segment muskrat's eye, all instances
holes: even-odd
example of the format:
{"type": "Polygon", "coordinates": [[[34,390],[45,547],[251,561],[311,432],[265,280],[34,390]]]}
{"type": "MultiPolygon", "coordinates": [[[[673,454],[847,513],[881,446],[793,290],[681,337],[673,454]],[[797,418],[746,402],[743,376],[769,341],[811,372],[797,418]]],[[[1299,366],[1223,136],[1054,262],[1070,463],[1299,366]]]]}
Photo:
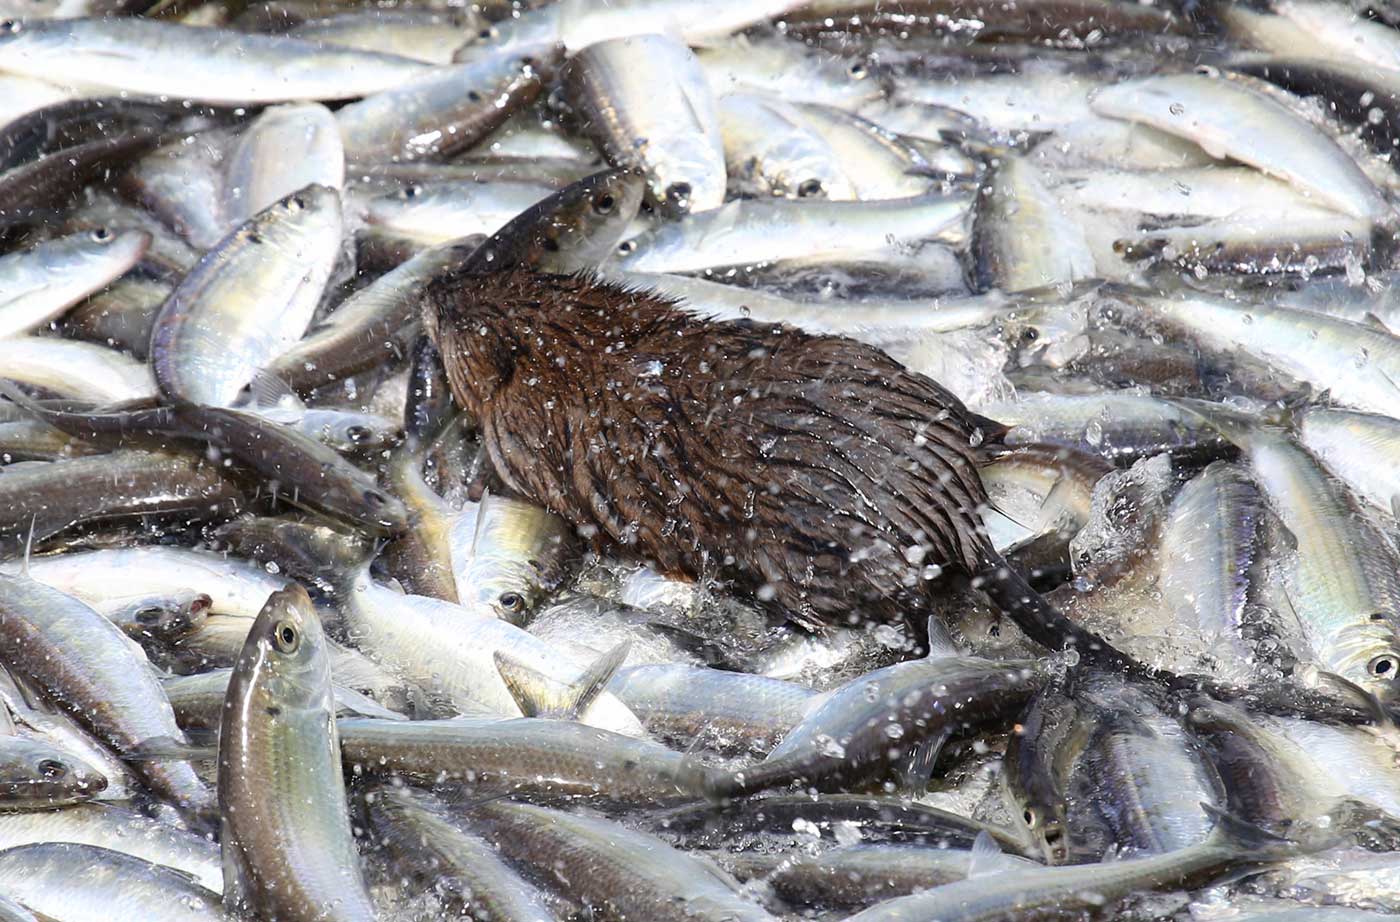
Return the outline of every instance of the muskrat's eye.
{"type": "Polygon", "coordinates": [[[1367,666],[1368,673],[1374,678],[1386,680],[1391,680],[1395,679],[1400,668],[1400,659],[1391,654],[1383,654],[1372,659],[1367,666]]]}
{"type": "Polygon", "coordinates": [[[283,621],[274,628],[273,634],[274,642],[280,651],[287,654],[294,654],[299,646],[300,634],[296,626],[288,621],[283,621]]]}
{"type": "Polygon", "coordinates": [[[610,214],[614,210],[616,203],[614,196],[609,193],[603,193],[594,199],[594,208],[596,212],[602,215],[610,214]]]}

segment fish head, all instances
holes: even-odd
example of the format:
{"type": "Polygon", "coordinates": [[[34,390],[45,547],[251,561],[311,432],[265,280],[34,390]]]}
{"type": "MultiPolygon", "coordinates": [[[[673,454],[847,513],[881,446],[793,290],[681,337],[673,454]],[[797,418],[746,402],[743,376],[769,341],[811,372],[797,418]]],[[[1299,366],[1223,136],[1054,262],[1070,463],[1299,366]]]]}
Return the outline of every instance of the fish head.
{"type": "Polygon", "coordinates": [[[787,151],[781,145],[773,150],[772,160],[783,165],[772,177],[772,192],[776,195],[799,198],[822,198],[834,200],[851,200],[858,196],[850,176],[828,157],[802,149],[787,151]]]}
{"type": "Polygon", "coordinates": [[[1334,632],[1322,646],[1327,669],[1384,702],[1395,700],[1400,694],[1400,639],[1396,630],[1396,615],[1383,612],[1374,612],[1364,621],[1354,621],[1334,632]]]}
{"type": "Polygon", "coordinates": [[[101,772],[74,754],[37,741],[11,736],[0,745],[0,804],[6,807],[43,808],[75,803],[94,798],[108,787],[108,779],[101,772]]]}
{"type": "Polygon", "coordinates": [[[163,593],[159,596],[135,601],[128,609],[130,626],[129,631],[139,635],[167,639],[177,639],[198,630],[208,619],[212,603],[209,595],[191,590],[180,590],[173,593],[163,593]]]}
{"type": "Polygon", "coordinates": [[[292,582],[285,588],[270,595],[249,632],[230,687],[231,695],[235,687],[248,690],[261,707],[306,711],[324,709],[327,714],[333,713],[331,691],[328,644],[317,615],[305,588],[292,582]]]}
{"type": "Polygon", "coordinates": [[[666,150],[649,149],[650,166],[649,189],[651,200],[662,214],[675,218],[694,212],[713,210],[723,204],[727,181],[722,154],[717,157],[714,148],[704,136],[675,138],[666,150]]]}
{"type": "Polygon", "coordinates": [[[403,441],[403,429],[393,420],[375,414],[341,410],[324,411],[311,409],[305,413],[310,428],[316,433],[318,440],[344,454],[376,452],[394,447],[403,441]]]}
{"type": "Polygon", "coordinates": [[[1084,355],[1091,345],[1086,333],[1088,323],[1087,310],[1082,304],[1068,303],[1031,303],[1008,314],[1000,323],[1002,336],[1020,366],[1042,365],[1054,369],[1063,368],[1084,355]]]}
{"type": "Polygon", "coordinates": [[[618,168],[595,173],[571,184],[538,205],[540,219],[531,230],[524,257],[525,261],[547,271],[568,272],[594,267],[608,257],[639,210],[646,190],[646,179],[640,172],[629,168],[618,168]]]}

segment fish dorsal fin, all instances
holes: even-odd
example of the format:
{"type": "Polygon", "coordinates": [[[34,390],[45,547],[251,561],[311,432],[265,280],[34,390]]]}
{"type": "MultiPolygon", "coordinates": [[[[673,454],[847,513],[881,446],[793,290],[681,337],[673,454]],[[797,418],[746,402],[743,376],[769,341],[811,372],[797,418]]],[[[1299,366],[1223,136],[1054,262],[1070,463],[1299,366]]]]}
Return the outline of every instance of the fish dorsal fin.
{"type": "Polygon", "coordinates": [[[1365,325],[1381,332],[1391,335],[1395,335],[1395,331],[1381,318],[1373,312],[1368,311],[1364,314],[1363,321],[1365,325]]]}
{"type": "Polygon", "coordinates": [[[968,869],[968,879],[982,877],[1000,872],[1006,869],[1006,856],[990,833],[984,829],[978,833],[972,844],[968,869]]]}
{"type": "Polygon", "coordinates": [[[31,519],[30,526],[27,533],[21,572],[23,578],[30,579],[30,565],[34,535],[37,523],[37,514],[32,514],[31,519]]]}
{"type": "Polygon", "coordinates": [[[630,648],[630,642],[623,642],[596,659],[572,682],[564,682],[546,675],[504,651],[497,650],[493,656],[499,674],[525,716],[575,720],[599,695],[625,660],[630,648]]]}

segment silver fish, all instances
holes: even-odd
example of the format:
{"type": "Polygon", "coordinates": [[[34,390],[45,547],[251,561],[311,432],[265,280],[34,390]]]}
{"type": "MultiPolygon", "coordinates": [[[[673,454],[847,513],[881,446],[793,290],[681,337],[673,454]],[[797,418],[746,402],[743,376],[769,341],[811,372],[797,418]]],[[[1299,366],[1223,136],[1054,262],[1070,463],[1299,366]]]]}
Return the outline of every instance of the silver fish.
{"type": "Polygon", "coordinates": [[[650,34],[593,43],[571,59],[562,74],[566,92],[586,130],[614,166],[635,166],[647,174],[651,197],[659,206],[677,213],[715,209],[723,203],[726,180],[724,151],[716,103],[696,56],[682,44],[669,36],[650,34]]]}
{"type": "Polygon", "coordinates": [[[653,664],[623,667],[607,686],[635,713],[649,731],[688,746],[700,743],[726,751],[748,750],[766,753],[820,702],[821,693],[789,681],[682,664],[653,664]]]}
{"type": "Polygon", "coordinates": [[[406,160],[446,157],[473,146],[505,122],[514,113],[535,100],[556,71],[561,55],[554,45],[543,44],[440,70],[339,108],[334,117],[345,145],[345,156],[353,161],[406,160]]]}
{"type": "Polygon", "coordinates": [[[463,535],[454,527],[452,537],[453,571],[461,605],[519,625],[525,622],[546,593],[561,582],[563,565],[573,548],[573,529],[563,519],[533,504],[505,496],[486,495],[470,518],[462,520],[472,528],[463,535]]]}
{"type": "Polygon", "coordinates": [[[801,123],[800,114],[792,105],[780,99],[759,94],[738,92],[725,95],[718,100],[719,120],[731,185],[741,193],[803,198],[816,197],[847,199],[856,197],[854,188],[834,150],[818,133],[801,123]]]}
{"type": "Polygon", "coordinates": [[[339,195],[332,189],[314,185],[291,194],[263,210],[212,248],[169,297],[156,321],[151,344],[152,363],[162,392],[171,397],[211,406],[228,406],[259,369],[296,343],[308,326],[339,254],[342,228],[339,195]]]}
{"type": "Polygon", "coordinates": [[[604,820],[523,804],[496,802],[471,810],[470,817],[492,833],[493,838],[508,858],[540,869],[563,884],[571,897],[615,917],[653,920],[660,922],[769,922],[775,917],[737,892],[736,884],[716,867],[670,847],[656,837],[604,820]]]}
{"type": "Polygon", "coordinates": [[[351,98],[391,87],[426,71],[426,65],[413,60],[289,38],[183,26],[142,18],[104,19],[17,22],[0,37],[0,66],[9,72],[65,84],[99,87],[136,94],[192,99],[215,104],[243,105],[312,99],[330,100],[351,98]],[[152,59],[161,60],[161,67],[151,67],[152,59]]]}
{"type": "Polygon", "coordinates": [[[294,584],[272,596],[256,620],[230,681],[220,738],[219,791],[227,905],[236,912],[256,912],[285,920],[374,921],[377,916],[363,880],[349,820],[335,724],[328,651],[319,621],[303,588],[294,584]]]}
{"type": "Polygon", "coordinates": [[[168,922],[221,922],[225,917],[217,894],[196,883],[185,873],[120,852],[97,846],[68,843],[42,843],[11,848],[0,854],[0,886],[5,893],[41,915],[71,922],[148,922],[156,918],[168,922]]]}
{"type": "Polygon", "coordinates": [[[1393,416],[1354,412],[1313,406],[1296,415],[1295,424],[1300,443],[1330,471],[1346,483],[1355,495],[1394,515],[1400,506],[1400,481],[1397,477],[1397,467],[1388,462],[1400,445],[1400,421],[1393,416]]]}
{"type": "Polygon", "coordinates": [[[619,267],[630,272],[690,272],[717,267],[745,266],[787,259],[838,259],[887,250],[895,243],[931,240],[959,241],[965,238],[964,224],[972,201],[966,196],[955,194],[947,196],[926,196],[870,202],[846,202],[763,200],[732,201],[710,211],[692,214],[620,245],[619,267]]]}
{"type": "Polygon", "coordinates": [[[1095,112],[1113,117],[1137,121],[1196,142],[1213,157],[1238,160],[1291,183],[1344,214],[1375,222],[1388,221],[1393,211],[1374,184],[1338,145],[1315,127],[1273,99],[1233,81],[1194,73],[1153,77],[1122,83],[1095,93],[1091,103],[1095,112]]]}
{"type": "Polygon", "coordinates": [[[0,336],[10,336],[27,332],[52,320],[70,307],[131,269],[144,255],[151,242],[151,236],[143,231],[99,229],[43,242],[30,248],[9,253],[0,258],[0,336]]]}
{"type": "Polygon", "coordinates": [[[223,212],[226,230],[241,225],[285,197],[309,186],[316,185],[339,191],[344,188],[346,155],[335,115],[319,103],[295,103],[267,108],[249,124],[232,146],[224,165],[223,212]]]}
{"type": "Polygon", "coordinates": [[[976,215],[972,242],[975,271],[980,287],[1012,292],[1076,282],[1097,277],[1094,257],[1077,216],[1065,210],[1046,186],[1035,165],[1022,158],[1006,155],[995,168],[987,186],[989,191],[976,215]]]}
{"type": "Polygon", "coordinates": [[[338,722],[345,767],[356,773],[399,775],[428,782],[444,779],[463,780],[489,791],[504,790],[523,795],[571,800],[589,797],[604,802],[645,804],[694,799],[705,794],[706,768],[689,757],[647,740],[635,739],[570,721],[524,718],[393,721],[348,718],[338,722]]]}
{"type": "Polygon", "coordinates": [[[555,918],[544,895],[505,863],[490,843],[468,832],[452,819],[445,805],[431,794],[405,787],[378,787],[367,796],[369,819],[377,837],[402,872],[471,912],[485,915],[498,922],[554,922],[555,918]]]}
{"type": "Polygon", "coordinates": [[[78,804],[58,811],[0,814],[0,849],[10,849],[26,845],[48,843],[72,843],[113,849],[187,874],[214,893],[222,891],[223,874],[218,846],[203,837],[149,817],[123,806],[101,803],[78,804]]]}
{"type": "Polygon", "coordinates": [[[40,336],[21,336],[0,340],[0,376],[39,387],[59,395],[101,404],[145,399],[156,395],[155,380],[148,366],[112,349],[90,343],[40,336]]]}
{"type": "Polygon", "coordinates": [[[1029,912],[1092,913],[1135,893],[1206,882],[1235,870],[1261,866],[1288,856],[1293,846],[1254,827],[1222,816],[1210,838],[1199,844],[1157,856],[1073,867],[1029,869],[968,879],[881,903],[848,918],[852,922],[907,922],[935,918],[943,922],[969,922],[1029,912]]]}
{"type": "MultiPolygon", "coordinates": [[[[184,741],[167,698],[144,656],[118,628],[83,603],[26,576],[0,576],[0,602],[5,630],[0,633],[0,654],[9,668],[31,678],[49,697],[120,754],[131,752],[150,741],[169,739],[184,741]]],[[[152,761],[133,762],[133,769],[150,788],[196,816],[209,817],[215,807],[212,793],[184,761],[152,761]]]]}

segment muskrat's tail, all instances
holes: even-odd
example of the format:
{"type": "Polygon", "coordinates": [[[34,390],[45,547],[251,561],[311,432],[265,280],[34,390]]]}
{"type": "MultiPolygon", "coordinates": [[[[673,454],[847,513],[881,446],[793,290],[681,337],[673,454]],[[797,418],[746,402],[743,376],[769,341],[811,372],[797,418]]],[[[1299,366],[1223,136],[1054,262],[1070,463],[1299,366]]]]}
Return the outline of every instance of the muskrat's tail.
{"type": "Polygon", "coordinates": [[[1367,709],[1349,701],[1342,701],[1321,692],[1287,683],[1271,682],[1253,686],[1238,686],[1199,674],[1179,674],[1150,666],[1116,648],[1103,637],[1075,623],[1050,604],[996,552],[988,552],[987,562],[973,579],[972,585],[985,593],[1033,641],[1053,651],[1076,651],[1081,665],[1123,674],[1131,678],[1154,682],[1176,692],[1203,694],[1225,701],[1240,702],[1257,711],[1284,716],[1302,716],[1351,724],[1372,722],[1373,716],[1367,709]]]}
{"type": "Polygon", "coordinates": [[[1082,663],[1105,670],[1125,673],[1143,678],[1164,681],[1174,677],[1146,665],[1119,650],[1098,634],[1075,623],[1050,604],[1001,556],[993,552],[988,562],[973,579],[972,586],[987,594],[1001,611],[1011,618],[1030,639],[1051,650],[1060,651],[1075,650],[1082,663]]]}

